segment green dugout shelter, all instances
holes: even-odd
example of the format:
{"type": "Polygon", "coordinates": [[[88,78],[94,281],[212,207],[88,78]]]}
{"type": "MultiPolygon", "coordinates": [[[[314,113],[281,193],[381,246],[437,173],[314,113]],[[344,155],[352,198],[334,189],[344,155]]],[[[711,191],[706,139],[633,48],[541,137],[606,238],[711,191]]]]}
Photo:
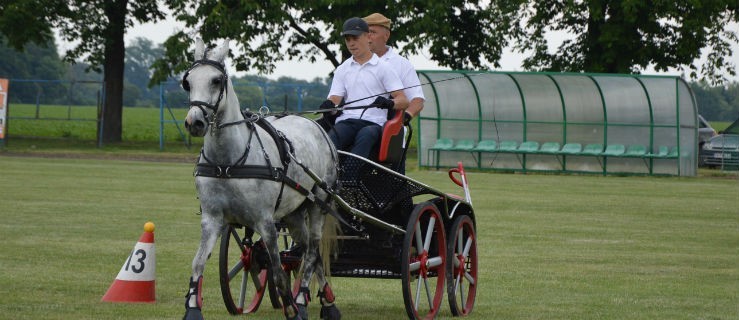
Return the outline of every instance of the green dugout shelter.
{"type": "Polygon", "coordinates": [[[426,98],[425,107],[421,114],[417,136],[419,166],[432,168],[453,167],[461,160],[465,166],[488,170],[566,172],[609,174],[635,174],[695,176],[697,164],[697,108],[694,96],[687,83],[677,76],[661,76],[605,74],[446,71],[418,71],[426,98]]]}

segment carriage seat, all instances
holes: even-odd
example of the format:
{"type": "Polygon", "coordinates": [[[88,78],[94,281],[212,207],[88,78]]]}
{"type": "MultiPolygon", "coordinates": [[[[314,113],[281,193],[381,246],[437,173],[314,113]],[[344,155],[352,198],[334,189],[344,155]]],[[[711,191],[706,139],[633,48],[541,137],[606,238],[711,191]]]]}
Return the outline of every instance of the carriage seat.
{"type": "Polygon", "coordinates": [[[379,163],[391,164],[393,167],[400,164],[404,156],[404,148],[403,144],[404,140],[404,125],[403,120],[404,112],[395,112],[395,114],[384,124],[380,141],[377,159],[379,163]]]}

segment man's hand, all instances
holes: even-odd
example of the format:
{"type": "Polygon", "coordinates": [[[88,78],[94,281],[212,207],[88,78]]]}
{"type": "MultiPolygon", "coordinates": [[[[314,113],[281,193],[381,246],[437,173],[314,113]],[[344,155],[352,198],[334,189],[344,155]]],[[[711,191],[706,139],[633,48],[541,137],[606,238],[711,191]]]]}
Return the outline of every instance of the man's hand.
{"type": "Polygon", "coordinates": [[[386,109],[391,110],[394,106],[394,101],[380,96],[378,96],[370,105],[370,107],[373,107],[382,109],[386,109]]]}
{"type": "Polygon", "coordinates": [[[410,126],[410,123],[412,119],[413,118],[411,114],[407,112],[404,112],[403,118],[403,122],[404,126],[410,126]]]}
{"type": "MultiPolygon", "coordinates": [[[[332,109],[336,108],[336,106],[332,100],[328,99],[321,103],[321,104],[319,107],[320,110],[328,109],[332,109]]],[[[337,110],[333,110],[329,112],[326,112],[331,115],[337,115],[337,110]]]]}
{"type": "Polygon", "coordinates": [[[321,103],[321,104],[319,107],[319,109],[331,109],[336,107],[336,105],[330,100],[328,99],[321,103]]]}

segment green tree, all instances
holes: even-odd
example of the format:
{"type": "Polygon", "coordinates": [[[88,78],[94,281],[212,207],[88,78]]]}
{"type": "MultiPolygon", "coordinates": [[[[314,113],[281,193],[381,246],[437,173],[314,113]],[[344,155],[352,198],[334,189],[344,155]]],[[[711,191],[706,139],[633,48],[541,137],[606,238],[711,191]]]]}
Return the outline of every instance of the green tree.
{"type": "Polygon", "coordinates": [[[151,22],[163,19],[164,15],[159,6],[160,1],[152,0],[131,1],[127,0],[4,0],[0,5],[0,33],[6,36],[10,45],[18,50],[23,50],[28,43],[44,44],[53,38],[53,29],[57,29],[64,40],[76,43],[74,47],[66,52],[64,59],[70,62],[75,62],[80,59],[88,63],[92,69],[98,71],[102,69],[105,83],[105,111],[102,116],[105,124],[101,139],[105,142],[121,142],[122,130],[122,112],[125,46],[124,39],[126,28],[137,22],[151,22]]]}
{"type": "MultiPolygon", "coordinates": [[[[196,30],[207,43],[220,38],[229,38],[236,42],[234,61],[237,70],[247,71],[256,70],[266,73],[272,72],[276,62],[288,59],[311,62],[326,60],[337,66],[350,55],[343,49],[343,40],[340,36],[340,29],[345,20],[354,16],[362,17],[374,12],[382,12],[393,20],[393,40],[402,45],[405,53],[415,53],[426,47],[430,48],[431,58],[441,65],[456,68],[484,68],[488,60],[496,65],[507,42],[496,27],[506,21],[480,6],[479,1],[457,0],[418,0],[391,2],[374,0],[370,1],[334,1],[318,0],[296,1],[271,1],[167,0],[173,12],[178,12],[177,19],[184,22],[188,30],[196,30]]],[[[179,32],[164,43],[166,55],[157,62],[154,79],[161,80],[169,75],[186,69],[191,59],[186,51],[192,40],[187,32],[179,32]]]]}
{"type": "Polygon", "coordinates": [[[705,81],[691,82],[690,86],[695,96],[699,113],[706,119],[712,121],[735,121],[739,116],[739,82],[733,82],[723,86],[711,86],[705,81]]]}
{"type": "Polygon", "coordinates": [[[126,49],[124,80],[124,90],[126,93],[124,96],[124,105],[129,106],[151,106],[158,105],[159,93],[158,83],[150,83],[151,74],[150,68],[153,64],[155,60],[163,55],[163,49],[160,45],[156,45],[149,39],[139,37],[134,39],[126,49]],[[129,93],[136,94],[136,98],[129,96],[129,93]],[[150,89],[149,85],[153,86],[150,89]],[[130,86],[135,88],[128,88],[130,86]]]}
{"type": "Polygon", "coordinates": [[[569,0],[494,0],[492,10],[499,15],[512,17],[512,23],[500,26],[509,30],[512,41],[519,52],[529,55],[524,61],[524,68],[528,70],[621,73],[637,73],[650,66],[659,71],[666,71],[670,68],[689,69],[691,79],[700,77],[713,84],[725,81],[724,73],[736,75],[736,64],[728,59],[732,55],[731,43],[737,43],[737,32],[728,28],[727,24],[739,21],[739,3],[735,0],[687,1],[597,0],[573,1],[569,0]],[[550,31],[572,35],[554,50],[548,42],[547,35],[550,31]],[[694,64],[705,49],[707,61],[700,68],[694,64]]]}
{"type": "MultiPolygon", "coordinates": [[[[0,34],[0,78],[30,80],[62,80],[65,73],[65,67],[56,51],[53,39],[42,45],[30,44],[24,54],[8,46],[5,38],[0,34]]],[[[55,103],[63,100],[67,93],[63,85],[47,82],[42,84],[11,82],[12,93],[9,97],[11,102],[17,102],[30,103],[36,101],[37,97],[44,96],[44,101],[55,103]]]]}

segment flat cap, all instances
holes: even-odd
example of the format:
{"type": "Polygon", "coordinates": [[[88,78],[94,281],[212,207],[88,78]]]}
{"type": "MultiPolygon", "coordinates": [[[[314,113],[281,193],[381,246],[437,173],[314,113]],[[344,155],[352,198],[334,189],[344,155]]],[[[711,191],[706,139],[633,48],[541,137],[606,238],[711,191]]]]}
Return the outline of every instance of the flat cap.
{"type": "Polygon", "coordinates": [[[373,13],[363,18],[364,21],[369,25],[377,25],[382,26],[388,29],[390,29],[391,25],[391,20],[379,13],[373,13]]]}

